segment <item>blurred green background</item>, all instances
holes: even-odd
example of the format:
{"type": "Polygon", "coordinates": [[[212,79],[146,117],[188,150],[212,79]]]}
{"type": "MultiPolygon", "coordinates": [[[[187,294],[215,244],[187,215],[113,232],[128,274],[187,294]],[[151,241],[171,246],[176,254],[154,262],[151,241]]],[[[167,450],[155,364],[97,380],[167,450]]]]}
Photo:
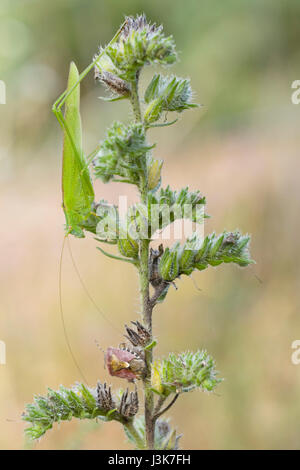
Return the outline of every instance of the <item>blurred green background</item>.
{"type": "MultiPolygon", "coordinates": [[[[291,342],[300,337],[299,251],[299,131],[300,107],[291,103],[291,83],[300,77],[300,2],[296,0],[226,0],[170,0],[134,1],[1,0],[0,23],[0,79],[6,81],[7,105],[0,105],[0,205],[1,209],[0,300],[0,339],[7,343],[7,365],[0,365],[0,449],[18,449],[24,446],[21,412],[35,393],[43,394],[48,386],[70,385],[80,378],[67,349],[59,313],[58,292],[58,274],[64,219],[61,207],[61,132],[51,112],[51,105],[65,87],[69,64],[73,59],[82,71],[100,46],[109,41],[125,15],[145,12],[150,20],[163,24],[166,32],[174,34],[181,60],[171,71],[191,78],[196,100],[204,107],[185,113],[175,127],[151,131],[151,139],[158,142],[155,155],[165,159],[163,182],[177,188],[187,184],[193,189],[200,189],[207,198],[207,212],[212,216],[205,226],[206,233],[238,228],[252,234],[252,255],[258,264],[246,270],[227,265],[194,274],[194,280],[201,290],[187,277],[178,282],[179,291],[171,290],[167,300],[154,314],[154,331],[159,341],[157,354],[205,347],[215,358],[224,381],[213,396],[195,392],[181,397],[170,414],[179,431],[184,433],[180,446],[189,449],[300,448],[300,367],[291,363],[291,342]]],[[[121,336],[99,315],[80,284],[66,248],[64,256],[62,289],[67,328],[74,352],[91,385],[108,376],[103,369],[103,356],[94,343],[96,338],[103,348],[122,342],[121,336]]],[[[118,328],[138,317],[137,276],[132,267],[105,259],[97,252],[93,238],[70,241],[81,275],[98,305],[118,328]]],[[[40,449],[130,449],[117,423],[101,424],[74,421],[57,426],[34,447],[40,449]]],[[[127,120],[127,103],[107,104],[97,98],[105,93],[90,74],[82,85],[82,111],[86,152],[91,151],[114,119],[127,120]]],[[[96,183],[97,196],[117,202],[119,194],[127,193],[131,202],[136,201],[137,193],[118,184],[105,185],[96,183]]],[[[143,73],[142,85],[147,82],[153,70],[143,73]]],[[[108,379],[117,387],[125,385],[122,381],[108,379]]]]}

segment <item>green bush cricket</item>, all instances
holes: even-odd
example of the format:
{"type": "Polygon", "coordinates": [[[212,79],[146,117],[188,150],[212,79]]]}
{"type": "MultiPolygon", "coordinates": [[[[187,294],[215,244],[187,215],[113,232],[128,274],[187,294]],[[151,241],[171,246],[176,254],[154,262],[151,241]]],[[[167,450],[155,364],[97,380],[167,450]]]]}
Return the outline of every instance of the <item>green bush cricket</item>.
{"type": "MultiPolygon", "coordinates": [[[[52,110],[62,128],[64,136],[63,153],[62,183],[63,205],[66,221],[66,235],[71,234],[80,238],[84,237],[83,229],[85,221],[91,213],[92,205],[94,201],[94,192],[90,176],[88,165],[88,160],[84,155],[82,147],[82,136],[80,110],[80,83],[95,65],[106,50],[104,48],[100,53],[86,69],[80,75],[74,61],[70,65],[68,84],[67,88],[54,104],[52,110]],[[63,116],[62,109],[63,104],[65,107],[65,112],[63,116]]],[[[116,41],[125,25],[126,20],[119,29],[110,43],[111,44],[116,41]]],[[[91,156],[96,153],[92,152],[91,156]]]]}

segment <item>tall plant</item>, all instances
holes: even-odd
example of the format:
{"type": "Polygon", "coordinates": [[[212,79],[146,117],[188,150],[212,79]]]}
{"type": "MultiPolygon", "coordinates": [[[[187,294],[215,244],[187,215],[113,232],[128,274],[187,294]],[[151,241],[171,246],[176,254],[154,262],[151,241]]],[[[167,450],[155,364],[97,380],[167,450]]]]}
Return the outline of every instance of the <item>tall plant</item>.
{"type": "Polygon", "coordinates": [[[52,107],[64,132],[63,169],[63,207],[66,218],[66,233],[83,239],[86,231],[95,234],[101,252],[111,258],[131,263],[139,273],[141,319],[132,321],[131,326],[125,326],[127,344],[108,348],[104,356],[110,374],[134,383],[133,389],[113,392],[110,386],[99,381],[94,389],[82,383],[70,388],[61,387],[58,391],[49,390],[47,396],[36,396],[33,404],[28,405],[22,419],[32,424],[25,431],[33,439],[39,438],[57,422],[74,418],[117,421],[123,426],[127,436],[137,449],[177,449],[179,436],[162,415],[168,411],[180,395],[195,389],[211,392],[221,380],[217,376],[213,359],[204,351],[172,353],[167,357],[154,360],[156,341],[152,333],[152,314],[157,305],[165,300],[171,285],[182,275],[190,275],[195,270],[202,271],[209,267],[231,262],[243,267],[251,263],[248,250],[249,236],[243,236],[238,231],[207,235],[203,240],[197,229],[198,224],[203,224],[205,199],[199,191],[192,192],[185,188],[178,191],[161,187],[162,161],[153,157],[153,145],[147,141],[147,130],[174,124],[176,120],[167,121],[167,115],[172,112],[180,112],[197,107],[192,101],[192,90],[188,79],[156,73],[140,99],[139,80],[142,69],[148,65],[170,66],[176,62],[177,54],[173,37],[164,35],[162,27],[148,23],[144,15],[133,18],[128,16],[110,43],[100,50],[86,70],[79,75],[75,63],[71,64],[67,89],[52,107]],[[82,150],[79,83],[93,67],[97,79],[106,86],[110,94],[108,101],[128,100],[132,109],[132,121],[127,123],[114,122],[108,130],[104,139],[88,158],[82,150]],[[89,167],[93,161],[94,176],[106,183],[121,182],[136,186],[141,200],[129,208],[125,217],[121,216],[117,207],[102,200],[96,203],[89,167]],[[175,221],[188,219],[194,223],[194,231],[183,243],[177,242],[170,247],[161,244],[156,250],[151,245],[156,233],[175,221]],[[116,246],[120,254],[111,253],[102,248],[104,243],[116,246]],[[144,412],[139,415],[141,397],[143,394],[144,412]]]}

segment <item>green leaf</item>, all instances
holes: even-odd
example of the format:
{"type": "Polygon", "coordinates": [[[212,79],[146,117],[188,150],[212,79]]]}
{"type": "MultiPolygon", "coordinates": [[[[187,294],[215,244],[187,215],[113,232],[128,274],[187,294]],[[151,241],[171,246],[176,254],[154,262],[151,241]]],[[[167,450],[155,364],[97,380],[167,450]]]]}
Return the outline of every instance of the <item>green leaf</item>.
{"type": "Polygon", "coordinates": [[[172,36],[164,36],[162,26],[150,25],[143,14],[134,18],[130,17],[126,17],[126,24],[120,36],[119,40],[107,47],[105,56],[102,57],[99,62],[99,69],[112,73],[122,79],[130,82],[135,79],[136,73],[144,66],[148,64],[159,64],[166,65],[174,63],[177,58],[174,41],[172,36]]]}

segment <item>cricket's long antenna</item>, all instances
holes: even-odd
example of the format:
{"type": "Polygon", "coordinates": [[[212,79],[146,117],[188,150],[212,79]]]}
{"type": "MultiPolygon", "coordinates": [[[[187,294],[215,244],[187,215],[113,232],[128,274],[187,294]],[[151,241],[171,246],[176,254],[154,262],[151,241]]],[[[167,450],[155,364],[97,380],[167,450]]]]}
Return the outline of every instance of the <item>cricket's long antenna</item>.
{"type": "Polygon", "coordinates": [[[263,282],[261,278],[259,278],[255,273],[254,276],[257,280],[258,282],[262,284],[263,282]]]}
{"type": "Polygon", "coordinates": [[[260,284],[263,284],[263,281],[252,269],[253,275],[260,284]]]}
{"type": "Polygon", "coordinates": [[[122,334],[122,331],[116,327],[113,323],[104,313],[99,307],[91,295],[83,280],[81,275],[74,258],[71,248],[69,238],[67,239],[68,247],[73,266],[77,274],[79,280],[87,296],[96,309],[97,311],[106,321],[115,331],[122,334]]]}
{"type": "Polygon", "coordinates": [[[195,288],[199,291],[202,291],[201,287],[200,289],[196,282],[194,278],[191,276],[189,277],[191,278],[195,288]]]}
{"type": "Polygon", "coordinates": [[[65,244],[65,243],[67,236],[65,236],[63,241],[60,258],[59,267],[59,295],[60,311],[62,324],[65,338],[68,348],[74,363],[85,383],[88,384],[88,382],[85,377],[77,361],[73,352],[67,332],[66,326],[64,318],[63,308],[62,301],[62,267],[63,255],[65,244]]]}
{"type": "MultiPolygon", "coordinates": [[[[98,62],[101,57],[105,54],[106,48],[104,48],[84,70],[80,75],[76,83],[72,86],[70,90],[65,90],[54,103],[52,109],[63,129],[65,126],[64,120],[61,111],[63,105],[68,97],[74,90],[79,84],[82,80],[98,62]]],[[[127,23],[127,18],[125,20],[118,30],[115,35],[109,43],[107,47],[117,41],[120,35],[127,23]]]]}

